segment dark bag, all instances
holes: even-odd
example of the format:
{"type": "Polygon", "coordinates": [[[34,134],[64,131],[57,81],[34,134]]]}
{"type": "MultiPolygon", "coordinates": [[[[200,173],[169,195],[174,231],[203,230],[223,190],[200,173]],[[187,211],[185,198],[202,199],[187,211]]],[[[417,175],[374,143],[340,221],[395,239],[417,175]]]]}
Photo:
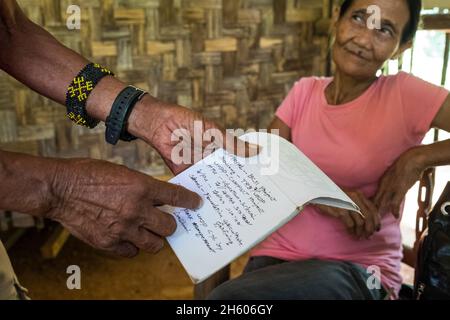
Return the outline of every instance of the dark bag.
{"type": "Polygon", "coordinates": [[[450,182],[449,182],[439,200],[431,212],[428,219],[428,227],[421,239],[419,245],[415,279],[414,296],[418,300],[450,299],[450,182]]]}

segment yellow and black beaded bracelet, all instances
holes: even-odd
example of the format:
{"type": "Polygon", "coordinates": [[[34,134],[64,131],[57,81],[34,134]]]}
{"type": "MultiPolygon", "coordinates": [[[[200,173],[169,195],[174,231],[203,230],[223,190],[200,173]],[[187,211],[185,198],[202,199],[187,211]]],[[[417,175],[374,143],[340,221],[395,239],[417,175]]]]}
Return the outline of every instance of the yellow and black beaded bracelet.
{"type": "Polygon", "coordinates": [[[67,116],[75,123],[92,129],[97,126],[100,121],[93,118],[88,115],[86,109],[86,103],[91,92],[103,77],[109,75],[114,75],[111,71],[95,63],[88,63],[72,81],[67,90],[66,97],[67,116]]]}

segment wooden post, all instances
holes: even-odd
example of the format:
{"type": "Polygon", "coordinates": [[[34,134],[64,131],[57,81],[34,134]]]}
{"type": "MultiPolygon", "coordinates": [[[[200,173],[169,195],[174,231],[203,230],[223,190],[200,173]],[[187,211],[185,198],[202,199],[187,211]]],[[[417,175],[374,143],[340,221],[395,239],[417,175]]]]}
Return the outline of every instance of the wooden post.
{"type": "Polygon", "coordinates": [[[194,300],[202,300],[206,299],[208,295],[212,292],[212,290],[229,279],[230,275],[230,266],[228,265],[201,283],[195,285],[194,290],[194,300]]]}
{"type": "Polygon", "coordinates": [[[66,229],[59,225],[58,225],[51,235],[45,243],[41,248],[41,254],[44,258],[49,259],[55,258],[59,253],[68,238],[70,234],[66,229]]]}

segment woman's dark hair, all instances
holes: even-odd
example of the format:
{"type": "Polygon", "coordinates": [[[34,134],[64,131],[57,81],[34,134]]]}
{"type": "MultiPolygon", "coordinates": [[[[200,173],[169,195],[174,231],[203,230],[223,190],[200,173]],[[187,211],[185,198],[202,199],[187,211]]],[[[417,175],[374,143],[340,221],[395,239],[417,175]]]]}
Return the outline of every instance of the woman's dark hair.
{"type": "MultiPolygon", "coordinates": [[[[406,0],[408,5],[410,13],[410,18],[403,32],[401,40],[401,44],[404,44],[414,38],[419,26],[422,7],[422,0],[406,0]]],[[[355,0],[345,0],[340,8],[340,19],[346,13],[351,6],[355,0]]]]}

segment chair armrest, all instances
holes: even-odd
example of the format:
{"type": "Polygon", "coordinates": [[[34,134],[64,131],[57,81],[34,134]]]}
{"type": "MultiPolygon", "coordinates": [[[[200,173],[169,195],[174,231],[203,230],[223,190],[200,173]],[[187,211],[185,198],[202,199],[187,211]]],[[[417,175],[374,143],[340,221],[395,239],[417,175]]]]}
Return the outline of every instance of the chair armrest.
{"type": "Polygon", "coordinates": [[[415,268],[415,266],[417,258],[417,252],[415,249],[408,245],[404,244],[403,247],[403,260],[402,262],[410,266],[410,267],[415,268]]]}

